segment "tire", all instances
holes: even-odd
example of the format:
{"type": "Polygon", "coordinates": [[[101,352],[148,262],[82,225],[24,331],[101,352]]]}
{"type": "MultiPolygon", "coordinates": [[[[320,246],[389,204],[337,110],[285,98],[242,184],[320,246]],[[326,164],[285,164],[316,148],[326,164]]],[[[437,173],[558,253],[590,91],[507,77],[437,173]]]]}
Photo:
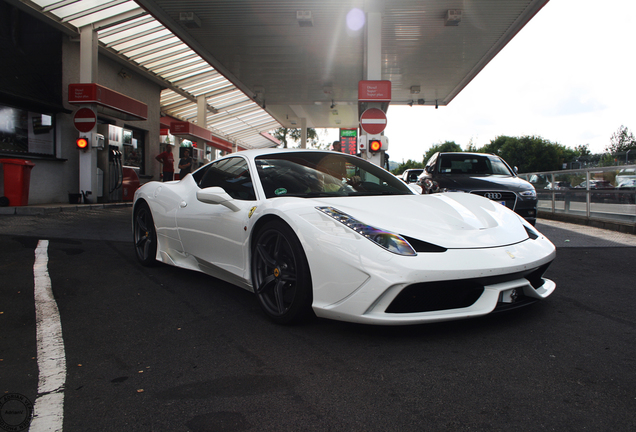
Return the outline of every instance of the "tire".
{"type": "Polygon", "coordinates": [[[306,256],[299,240],[291,228],[281,221],[274,221],[266,224],[257,234],[252,251],[251,262],[252,281],[256,297],[261,308],[272,321],[279,324],[288,324],[300,322],[313,317],[311,306],[313,300],[311,276],[306,256]]]}
{"type": "Polygon", "coordinates": [[[152,266],[157,264],[156,258],[157,250],[157,237],[153,219],[150,209],[147,203],[142,201],[136,207],[133,219],[133,229],[134,243],[136,255],[140,263],[144,266],[152,266]]]}

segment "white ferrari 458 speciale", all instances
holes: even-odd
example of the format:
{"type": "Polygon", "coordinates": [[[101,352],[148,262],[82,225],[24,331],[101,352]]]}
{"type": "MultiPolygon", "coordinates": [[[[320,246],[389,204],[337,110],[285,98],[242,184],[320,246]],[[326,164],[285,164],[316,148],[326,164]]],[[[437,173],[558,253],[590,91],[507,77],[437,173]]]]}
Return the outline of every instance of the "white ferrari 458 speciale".
{"type": "Polygon", "coordinates": [[[387,171],[359,157],[328,151],[282,149],[236,152],[205,165],[178,181],[146,183],[135,192],[133,208],[133,231],[136,254],[143,266],[160,262],[205,273],[254,292],[263,312],[276,323],[289,323],[315,315],[331,319],[370,324],[415,324],[473,317],[528,304],[550,296],[556,284],[543,276],[555,256],[555,246],[521,217],[503,205],[480,196],[461,192],[421,195],[387,171]]]}

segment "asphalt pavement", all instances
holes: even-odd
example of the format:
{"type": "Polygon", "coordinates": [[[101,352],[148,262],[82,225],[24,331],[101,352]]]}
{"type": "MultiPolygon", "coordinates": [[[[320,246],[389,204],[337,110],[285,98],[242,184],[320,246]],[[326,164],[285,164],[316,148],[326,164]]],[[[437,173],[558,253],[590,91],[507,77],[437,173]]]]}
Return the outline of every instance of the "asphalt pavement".
{"type": "Polygon", "coordinates": [[[64,431],[441,431],[636,431],[636,293],[633,288],[636,275],[636,237],[630,235],[540,219],[536,227],[557,245],[557,257],[546,275],[557,283],[557,290],[547,300],[515,311],[462,321],[403,327],[366,326],[319,319],[303,325],[289,327],[272,324],[264,317],[251,293],[201,274],[164,265],[148,268],[137,265],[131,241],[131,207],[121,207],[59,211],[28,215],[0,215],[0,395],[21,394],[34,402],[39,392],[33,297],[34,250],[40,239],[49,239],[48,270],[62,322],[67,370],[64,391],[64,431]]]}

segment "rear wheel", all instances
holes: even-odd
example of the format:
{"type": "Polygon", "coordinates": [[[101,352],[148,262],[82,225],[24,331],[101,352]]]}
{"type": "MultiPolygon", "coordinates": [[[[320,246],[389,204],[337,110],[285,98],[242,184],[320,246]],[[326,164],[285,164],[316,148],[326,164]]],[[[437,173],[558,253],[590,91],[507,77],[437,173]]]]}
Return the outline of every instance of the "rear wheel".
{"type": "Polygon", "coordinates": [[[299,240],[290,227],[281,221],[275,221],[267,224],[258,232],[252,253],[251,263],[252,273],[252,281],[259,304],[268,317],[276,323],[285,324],[297,322],[312,316],[311,306],[312,302],[312,285],[308,262],[299,240]]]}
{"type": "Polygon", "coordinates": [[[157,237],[153,219],[149,206],[145,202],[141,202],[136,207],[133,219],[133,232],[135,249],[137,257],[140,263],[145,266],[151,266],[156,264],[157,242],[157,237]]]}

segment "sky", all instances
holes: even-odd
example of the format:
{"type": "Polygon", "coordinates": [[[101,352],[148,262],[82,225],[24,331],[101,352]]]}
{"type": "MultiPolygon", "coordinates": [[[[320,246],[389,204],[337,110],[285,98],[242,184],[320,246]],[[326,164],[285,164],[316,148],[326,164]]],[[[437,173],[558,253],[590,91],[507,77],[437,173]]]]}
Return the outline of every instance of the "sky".
{"type": "MultiPolygon", "coordinates": [[[[533,135],[571,148],[587,144],[592,153],[602,153],[610,142],[611,135],[623,125],[636,134],[636,0],[551,0],[473,80],[446,106],[435,107],[423,106],[389,106],[385,134],[389,139],[389,154],[392,161],[421,160],[431,146],[453,140],[465,150],[470,142],[480,147],[501,135],[519,136],[533,135]]],[[[329,139],[337,139],[337,130],[329,130],[329,139]]]]}

